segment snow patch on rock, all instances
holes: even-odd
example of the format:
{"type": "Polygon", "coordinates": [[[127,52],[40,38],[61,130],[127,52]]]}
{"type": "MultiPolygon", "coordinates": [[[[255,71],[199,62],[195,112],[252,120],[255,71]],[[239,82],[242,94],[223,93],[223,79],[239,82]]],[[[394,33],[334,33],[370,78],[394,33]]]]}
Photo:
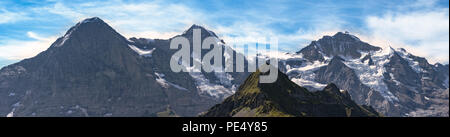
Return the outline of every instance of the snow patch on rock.
{"type": "Polygon", "coordinates": [[[165,88],[169,88],[171,86],[180,90],[188,91],[187,90],[187,89],[176,84],[169,82],[165,79],[164,80],[165,75],[164,74],[155,72],[156,78],[157,83],[161,85],[161,86],[165,88]]]}
{"type": "Polygon", "coordinates": [[[127,45],[134,51],[141,56],[148,57],[152,57],[152,53],[154,52],[156,48],[154,48],[150,50],[143,50],[133,45],[129,45],[131,44],[127,45]]]}
{"type": "Polygon", "coordinates": [[[14,114],[15,108],[13,108],[10,113],[7,114],[6,117],[14,117],[14,114]]]}
{"type": "Polygon", "coordinates": [[[427,72],[424,69],[419,66],[419,62],[415,61],[411,58],[410,59],[411,54],[405,51],[406,50],[399,49],[395,51],[402,57],[402,58],[406,60],[411,68],[417,73],[422,73],[427,72]]]}

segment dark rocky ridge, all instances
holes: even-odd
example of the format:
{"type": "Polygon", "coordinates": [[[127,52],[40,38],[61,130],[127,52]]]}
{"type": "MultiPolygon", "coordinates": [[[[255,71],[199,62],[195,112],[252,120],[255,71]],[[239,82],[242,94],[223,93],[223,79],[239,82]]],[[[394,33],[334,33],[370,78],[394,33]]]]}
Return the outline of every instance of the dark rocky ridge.
{"type": "Polygon", "coordinates": [[[360,51],[368,52],[371,51],[376,51],[381,50],[381,48],[373,46],[367,43],[361,41],[356,37],[347,33],[338,32],[333,36],[325,36],[317,41],[312,41],[309,45],[297,52],[303,54],[305,58],[311,61],[319,60],[320,61],[324,61],[324,56],[328,56],[330,57],[339,55],[347,57],[358,58],[361,56],[360,51]]]}

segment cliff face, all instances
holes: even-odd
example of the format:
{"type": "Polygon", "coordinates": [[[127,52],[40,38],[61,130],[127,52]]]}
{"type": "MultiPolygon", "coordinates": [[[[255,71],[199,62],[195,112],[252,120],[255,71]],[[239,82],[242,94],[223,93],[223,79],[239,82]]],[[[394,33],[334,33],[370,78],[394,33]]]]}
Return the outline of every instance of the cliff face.
{"type": "MultiPolygon", "coordinates": [[[[128,40],[118,33],[101,19],[94,17],[80,22],[68,30],[66,34],[58,39],[45,51],[36,56],[5,67],[0,70],[0,116],[11,116],[158,116],[164,112],[171,112],[172,116],[195,116],[219,102],[220,98],[205,94],[199,89],[195,79],[189,73],[174,73],[170,71],[169,61],[171,56],[176,50],[169,50],[170,40],[132,39],[128,40]]],[[[234,80],[233,83],[241,83],[234,80]]]]}
{"type": "Polygon", "coordinates": [[[325,36],[317,41],[313,41],[308,45],[295,54],[287,54],[279,63],[280,70],[286,73],[292,81],[299,85],[312,90],[320,90],[325,87],[328,83],[334,83],[341,89],[347,90],[354,101],[358,104],[371,106],[379,112],[387,116],[448,116],[448,99],[436,94],[445,94],[448,89],[448,64],[444,65],[437,63],[433,65],[428,63],[426,59],[411,54],[404,49],[382,48],[371,45],[362,41],[354,35],[339,32],[332,36],[325,36]],[[428,113],[420,113],[425,110],[428,113]],[[418,110],[421,115],[417,115],[418,110]],[[443,111],[436,111],[434,110],[445,110],[443,111]]]}

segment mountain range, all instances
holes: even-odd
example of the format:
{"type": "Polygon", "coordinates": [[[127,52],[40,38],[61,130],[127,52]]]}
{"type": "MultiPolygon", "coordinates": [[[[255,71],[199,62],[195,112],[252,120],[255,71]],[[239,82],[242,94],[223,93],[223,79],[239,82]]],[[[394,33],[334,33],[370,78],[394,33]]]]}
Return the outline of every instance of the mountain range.
{"type": "MultiPolygon", "coordinates": [[[[208,37],[217,38],[223,48],[231,48],[213,32],[198,25],[193,25],[181,34],[169,39],[125,38],[97,16],[83,20],[69,29],[64,36],[60,37],[46,50],[33,57],[5,67],[0,70],[0,116],[174,116],[254,116],[426,116],[448,116],[448,93],[449,65],[429,64],[425,58],[415,56],[402,49],[385,49],[371,45],[360,40],[351,34],[339,32],[333,36],[325,36],[295,53],[286,53],[279,57],[279,79],[273,84],[257,84],[255,77],[262,73],[256,72],[185,72],[175,73],[170,70],[170,57],[177,51],[169,49],[170,41],[174,38],[180,36],[186,37],[192,46],[194,37],[192,33],[195,28],[201,30],[201,39],[208,37]],[[230,105],[234,103],[240,106],[230,105]]],[[[222,63],[229,57],[243,55],[231,49],[234,55],[223,53],[222,63]]],[[[210,49],[201,49],[202,55],[210,49]]],[[[185,69],[192,69],[191,64],[185,69]]]]}
{"type": "Polygon", "coordinates": [[[288,75],[290,79],[299,85],[304,86],[312,90],[320,90],[329,83],[334,83],[341,89],[347,90],[355,102],[373,107],[379,112],[387,116],[448,116],[449,76],[449,64],[443,65],[439,63],[431,64],[424,58],[413,55],[404,49],[382,48],[371,45],[348,33],[339,32],[332,36],[325,36],[316,41],[313,41],[307,46],[295,53],[284,53],[278,66],[282,71],[288,75]]]}
{"type": "MultiPolygon", "coordinates": [[[[68,30],[64,36],[59,38],[46,50],[36,56],[5,67],[0,70],[0,115],[7,116],[167,116],[163,114],[171,114],[171,116],[195,116],[199,113],[206,110],[213,105],[220,102],[223,98],[232,94],[235,86],[246,78],[246,73],[206,73],[202,72],[182,73],[175,73],[170,70],[169,60],[176,50],[169,50],[170,40],[135,38],[126,39],[98,17],[84,19],[68,30]]],[[[192,44],[192,29],[201,29],[202,38],[210,36],[218,37],[213,33],[198,25],[194,25],[180,35],[188,38],[192,44]]]]}

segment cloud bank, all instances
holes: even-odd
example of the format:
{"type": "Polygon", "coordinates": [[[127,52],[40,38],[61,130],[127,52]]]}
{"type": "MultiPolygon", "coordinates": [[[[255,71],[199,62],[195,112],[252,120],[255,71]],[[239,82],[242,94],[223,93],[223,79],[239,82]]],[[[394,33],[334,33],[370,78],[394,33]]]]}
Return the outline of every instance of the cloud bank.
{"type": "Polygon", "coordinates": [[[181,33],[192,24],[198,24],[214,31],[226,41],[235,38],[250,42],[256,38],[265,37],[277,37],[279,41],[279,46],[282,51],[291,52],[296,52],[313,40],[319,39],[324,35],[332,35],[339,31],[347,31],[374,45],[384,47],[388,46],[397,47],[403,47],[414,54],[426,57],[431,63],[438,62],[448,63],[449,28],[448,1],[427,0],[403,1],[318,1],[313,2],[303,1],[244,1],[236,3],[231,1],[185,1],[181,2],[169,1],[135,1],[131,2],[119,0],[82,2],[76,1],[66,1],[50,0],[37,3],[21,3],[13,1],[0,2],[0,60],[18,60],[31,57],[48,48],[57,37],[62,36],[69,27],[85,18],[96,16],[100,17],[126,37],[138,37],[167,39],[181,33]]]}

